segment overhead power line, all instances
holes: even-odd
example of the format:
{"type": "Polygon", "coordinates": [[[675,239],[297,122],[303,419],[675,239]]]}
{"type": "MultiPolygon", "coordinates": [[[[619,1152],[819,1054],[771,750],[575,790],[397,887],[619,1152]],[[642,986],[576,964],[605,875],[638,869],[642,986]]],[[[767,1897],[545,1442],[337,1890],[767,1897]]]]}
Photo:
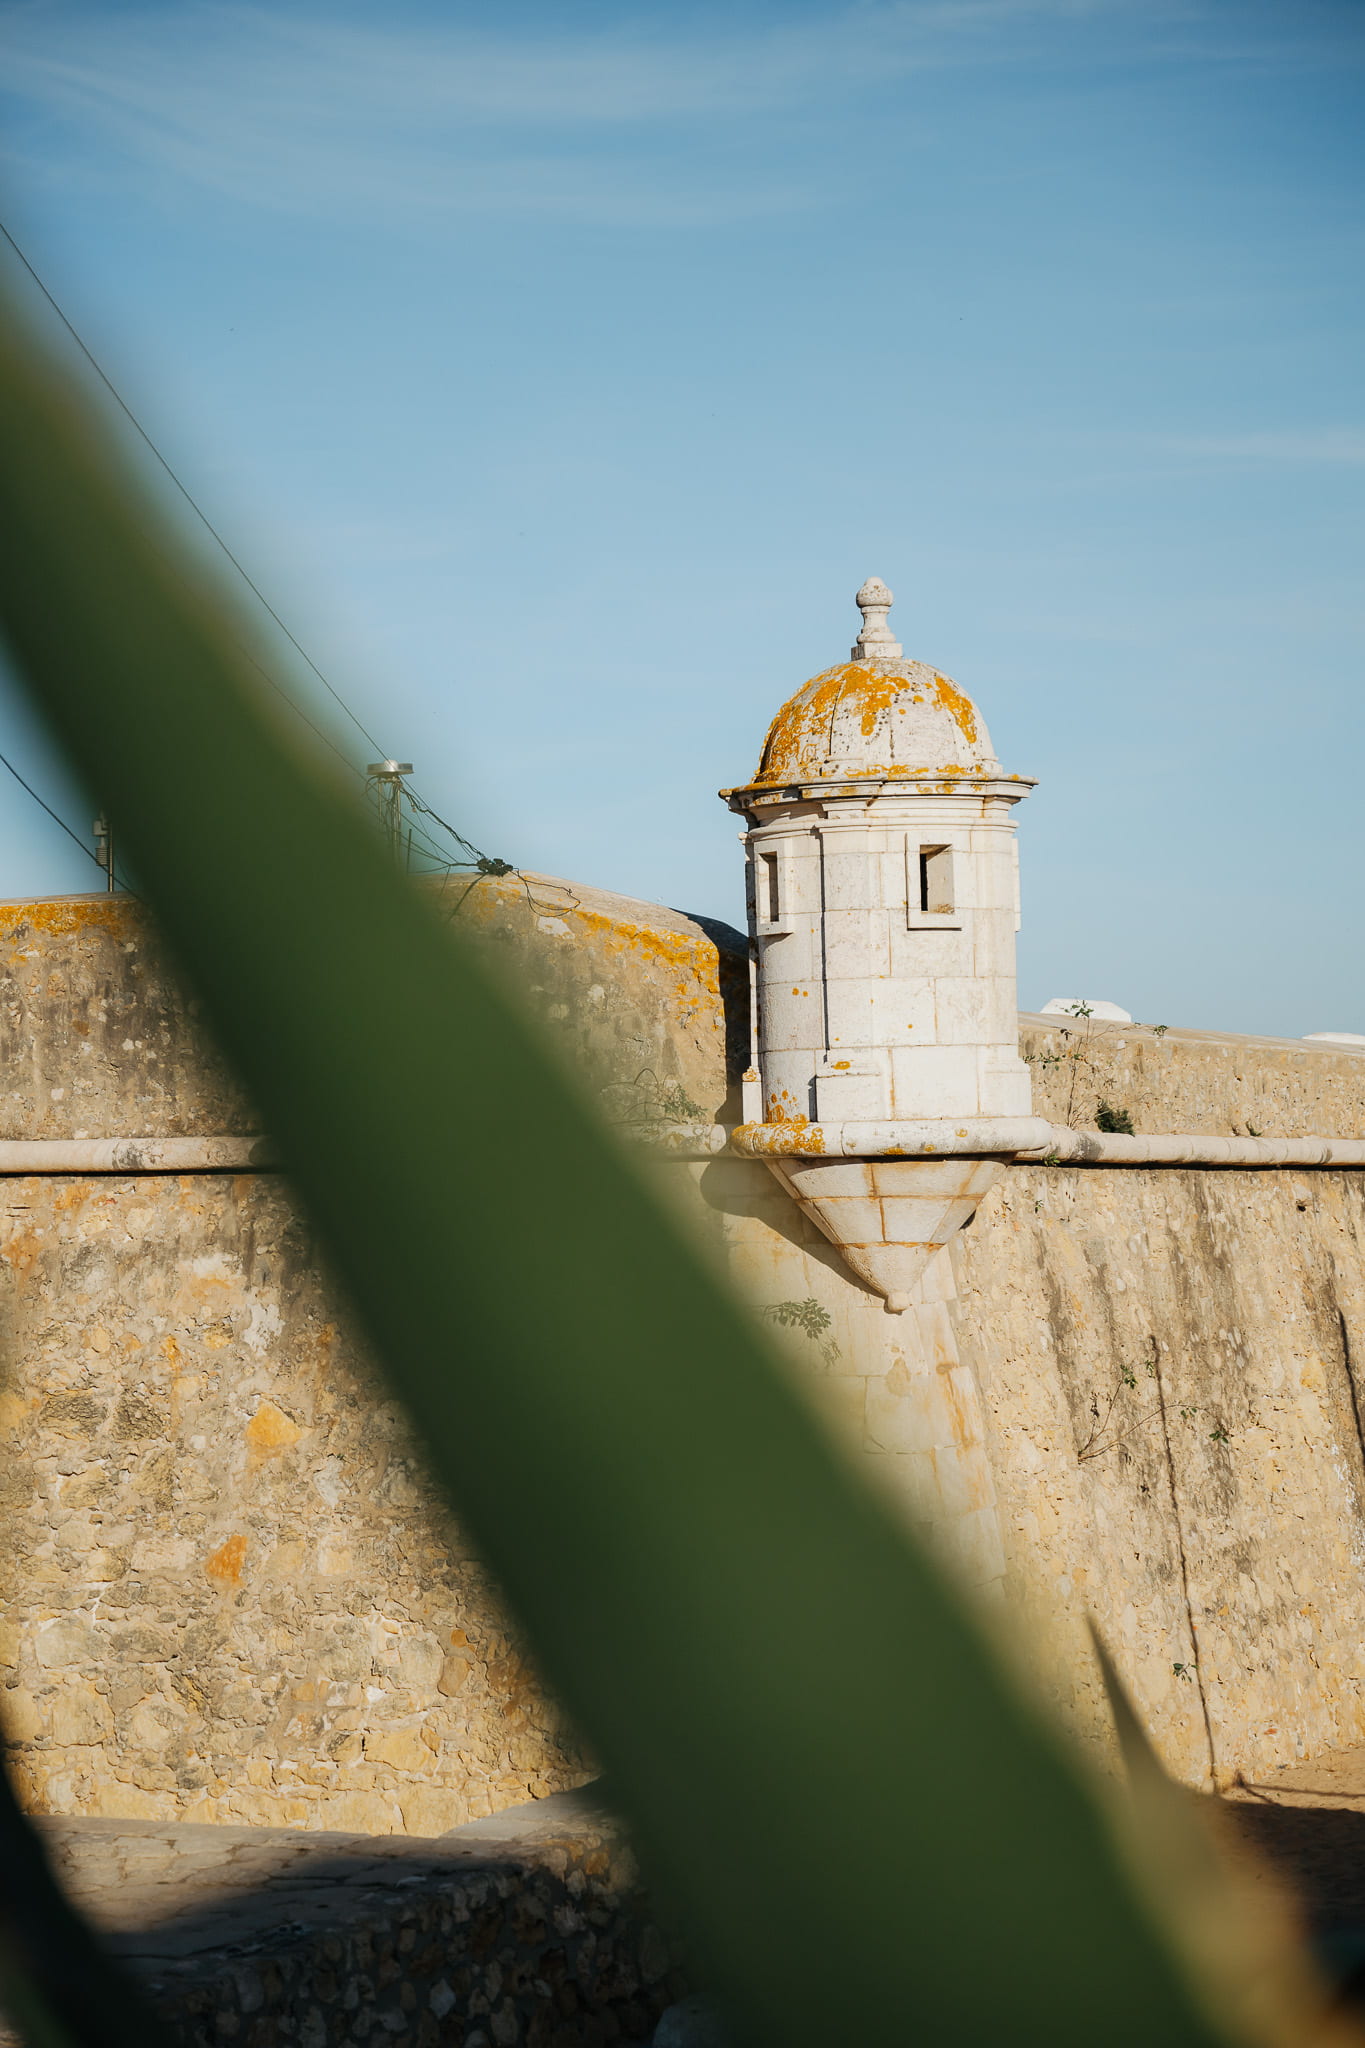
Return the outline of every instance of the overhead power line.
{"type": "MultiPolygon", "coordinates": [[[[138,419],[4,222],[0,219],[0,234],[130,425],[255,599],[354,727],[377,753],[384,749],[313,660],[222,536],[138,419]]],[[[447,870],[468,865],[482,874],[495,875],[517,872],[510,863],[485,855],[405,785],[403,795],[409,804],[443,830],[469,858],[450,862],[418,826],[429,857],[447,870]]],[[[309,729],[357,775],[362,772],[253,654],[243,650],[262,677],[309,729]]],[[[103,869],[104,863],[0,755],[0,762],[68,835],[103,869]]]]}
{"type": "Polygon", "coordinates": [[[301,645],[148,434],[2,220],[0,233],[95,373],[163,471],[271,619],[371,747],[382,753],[383,749],[301,645]]]}
{"type": "Polygon", "coordinates": [[[105,872],[105,865],[98,855],[31,786],[7,758],[0,754],[0,763],[40,807],[81,850],[105,872]]]}

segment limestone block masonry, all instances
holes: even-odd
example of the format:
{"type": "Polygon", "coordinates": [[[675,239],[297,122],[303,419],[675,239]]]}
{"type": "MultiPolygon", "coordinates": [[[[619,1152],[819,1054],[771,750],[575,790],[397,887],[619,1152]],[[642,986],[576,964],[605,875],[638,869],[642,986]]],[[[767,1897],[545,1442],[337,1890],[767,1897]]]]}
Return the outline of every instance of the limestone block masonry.
{"type": "Polygon", "coordinates": [[[881,1154],[876,1166],[825,1163],[822,1126],[882,1131],[899,1120],[1027,1118],[1031,1104],[1029,1075],[1018,1054],[1014,956],[1019,892],[1013,809],[1033,784],[1000,768],[979,710],[944,673],[903,656],[885,621],[893,594],[874,577],[856,595],[866,623],[849,661],[817,674],[777,712],[751,783],[721,793],[746,819],[747,897],[754,966],[754,1066],[746,1080],[745,1120],[803,1164],[771,1169],[893,1311],[903,1312],[930,1257],[963,1222],[998,1172],[984,1158],[952,1172],[897,1159],[894,1132],[865,1148],[881,1154]]]}
{"type": "Polygon", "coordinates": [[[870,642],[860,638],[852,660],[813,677],[776,715],[752,783],[722,793],[746,817],[747,891],[755,958],[757,1100],[745,1106],[752,1119],[796,1124],[909,1118],[1028,1116],[1030,1080],[1017,1051],[1014,945],[1018,900],[1013,808],[1033,784],[1000,768],[979,711],[946,675],[902,656],[883,624],[892,594],[874,578],[857,596],[878,622],[870,642]]]}

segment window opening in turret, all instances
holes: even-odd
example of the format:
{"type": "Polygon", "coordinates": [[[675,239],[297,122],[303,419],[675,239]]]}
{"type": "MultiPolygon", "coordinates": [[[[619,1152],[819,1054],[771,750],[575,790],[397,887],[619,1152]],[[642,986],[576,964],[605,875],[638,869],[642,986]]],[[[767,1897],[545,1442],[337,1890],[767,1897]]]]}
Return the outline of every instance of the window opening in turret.
{"type": "Polygon", "coordinates": [[[761,912],[769,922],[777,922],[780,917],[780,897],[777,854],[763,853],[760,857],[761,912]]]}
{"type": "Polygon", "coordinates": [[[921,845],[919,850],[920,910],[925,913],[949,916],[955,910],[951,847],[944,845],[921,845]]]}

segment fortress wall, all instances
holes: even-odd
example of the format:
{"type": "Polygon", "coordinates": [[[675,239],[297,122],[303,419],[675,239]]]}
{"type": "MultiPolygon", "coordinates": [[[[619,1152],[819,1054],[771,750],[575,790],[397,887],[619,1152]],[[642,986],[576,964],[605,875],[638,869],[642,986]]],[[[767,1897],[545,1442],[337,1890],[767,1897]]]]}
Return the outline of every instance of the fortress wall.
{"type": "MultiPolygon", "coordinates": [[[[485,1576],[432,1497],[397,1412],[365,1367],[282,1179],[246,1173],[172,1177],[0,1179],[0,1708],[31,1803],[51,1813],[431,1834],[583,1780],[584,1764],[537,1687],[485,1576]]],[[[125,896],[0,904],[0,1138],[213,1136],[259,1125],[210,1043],[136,904],[125,896]]],[[[607,1113],[645,1135],[660,1122],[714,1118],[726,1101],[726,982],[733,1020],[748,1021],[734,954],[678,913],[534,876],[429,885],[438,914],[479,934],[607,1113]]]]}
{"type": "Polygon", "coordinates": [[[1192,1783],[1263,1773],[1283,1762],[1365,1740],[1365,1173],[1012,1167],[922,1283],[918,1305],[891,1317],[754,1163],[722,1159],[691,1171],[700,1197],[719,1208],[732,1271],[758,1307],[815,1303],[830,1321],[812,1336],[797,1323],[777,1332],[803,1381],[913,1522],[971,1587],[1003,1597],[1008,1627],[1064,1715],[1083,1737],[1107,1748],[1111,1725],[1086,1627],[1093,1617],[1168,1765],[1192,1783]]]}
{"type": "Polygon", "coordinates": [[[45,1139],[117,1136],[199,1136],[249,1132],[259,1128],[240,1090],[208,1046],[194,1003],[169,970],[138,903],[118,894],[0,903],[0,1139],[45,1139]]]}
{"type": "Polygon", "coordinates": [[[1365,1174],[1334,1172],[1066,1169],[1012,1168],[953,1247],[960,1346],[980,1389],[1013,1599],[1051,1648],[1042,1655],[1068,1713],[1092,1734],[1109,1726],[1084,1625],[1093,1616],[1167,1762],[1189,1780],[1263,1774],[1277,1764],[1365,1738],[1365,1174]]]}
{"type": "Polygon", "coordinates": [[[1095,1128],[1095,1110],[1101,1098],[1130,1113],[1138,1133],[1351,1137],[1365,1135],[1365,1051],[1317,1042],[1113,1023],[1095,1019],[1074,1021],[1027,1013],[1021,1015],[1020,1049],[1032,1072],[1034,1113],[1076,1128],[1095,1128]]]}
{"type": "MultiPolygon", "coordinates": [[[[743,938],[723,925],[544,876],[456,877],[420,884],[438,919],[484,941],[489,956],[526,999],[551,1039],[613,1120],[645,1131],[661,1122],[717,1119],[727,1100],[727,1030],[732,1068],[741,1065],[739,1038],[747,1035],[747,971],[743,938]]],[[[212,1135],[256,1131],[260,1121],[206,1036],[197,1002],[185,995],[140,905],[130,897],[105,895],[0,903],[0,1139],[212,1135]]],[[[356,1002],[373,999],[358,961],[356,1002]]]]}
{"type": "Polygon", "coordinates": [[[400,1414],[371,1381],[319,1276],[312,1247],[276,1178],[231,1176],[0,1180],[0,1296],[3,1324],[0,1706],[30,1802],[45,1812],[428,1834],[582,1780],[584,1771],[533,1680],[482,1571],[432,1499],[400,1414]]]}
{"type": "Polygon", "coordinates": [[[790,1362],[796,1386],[819,1410],[884,1493],[969,1585],[981,1593],[1001,1592],[1005,1563],[996,1485],[988,1451],[986,1421],[974,1372],[962,1357],[953,1305],[958,1287],[951,1258],[940,1252],[915,1290],[912,1308],[900,1315],[888,1315],[882,1299],[849,1272],[838,1252],[796,1205],[761,1162],[725,1156],[701,1165],[660,1167],[671,1180],[687,1179],[698,1210],[705,1214],[730,1273],[790,1362]]]}
{"type": "MultiPolygon", "coordinates": [[[[1081,1735],[1107,1746],[1111,1726],[1086,1626],[1094,1618],[1169,1765],[1192,1782],[1229,1779],[1365,1738],[1365,1175],[1358,1172],[1012,1167],[928,1276],[910,1313],[890,1317],[756,1164],[722,1159],[691,1170],[701,1199],[719,1211],[731,1269],[757,1306],[813,1301],[830,1320],[824,1335],[779,1331],[805,1378],[919,1528],[973,1587],[1002,1592],[1028,1659],[1081,1735]]],[[[1129,1110],[1138,1131],[1365,1134],[1365,1054],[1314,1043],[1081,1022],[1065,1037],[1054,1019],[1020,1018],[1039,1113],[1091,1127],[1099,1098],[1129,1110]]]]}
{"type": "MultiPolygon", "coordinates": [[[[585,1768],[537,1688],[484,1574],[431,1496],[399,1416],[360,1358],[282,1180],[269,1174],[0,1179],[0,1706],[30,1802],[48,1812],[430,1834],[582,1780],[585,1768]]],[[[205,1135],[258,1128],[249,1106],[213,1052],[134,902],[93,896],[0,906],[0,1136],[205,1135]]],[[[607,1111],[634,1128],[720,1112],[727,1089],[720,956],[701,926],[653,907],[533,877],[434,885],[437,910],[481,934],[607,1111]]]]}
{"type": "MultiPolygon", "coordinates": [[[[0,1305],[8,1364],[0,1408],[7,1495],[0,1703],[36,1805],[57,1811],[430,1833],[581,1778],[582,1765],[540,1698],[483,1575],[429,1497],[397,1416],[365,1372],[278,1177],[0,1179],[0,1305]]],[[[1107,1722],[1082,1630],[1093,1612],[1170,1762],[1195,1781],[1208,1769],[1249,1771],[1365,1736],[1363,1461],[1352,1369],[1365,1357],[1361,1174],[1012,1167],[898,1318],[856,1280],[759,1162],[659,1160],[655,1170],[763,1315],[798,1379],[909,1516],[975,1587],[1005,1594],[1069,1714],[1096,1736],[1107,1722]]],[[[714,1119],[745,1056],[744,942],[724,928],[541,877],[434,886],[437,909],[486,937],[590,1091],[629,1129],[714,1119]]],[[[151,1135],[253,1128],[250,1111],[212,1056],[130,904],[98,898],[0,908],[0,970],[7,978],[2,1135],[151,1135]]],[[[1144,1129],[1365,1131],[1365,1058],[1326,1047],[1122,1026],[1079,1032],[1083,1061],[1054,1020],[1021,1020],[1042,1111],[1087,1124],[1102,1093],[1144,1129]]]]}

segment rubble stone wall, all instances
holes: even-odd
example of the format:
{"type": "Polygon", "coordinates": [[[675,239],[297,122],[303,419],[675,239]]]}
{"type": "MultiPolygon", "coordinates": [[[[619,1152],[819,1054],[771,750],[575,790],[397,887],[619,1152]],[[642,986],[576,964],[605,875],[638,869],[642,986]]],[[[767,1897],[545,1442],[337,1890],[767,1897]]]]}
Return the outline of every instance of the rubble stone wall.
{"type": "Polygon", "coordinates": [[[583,1771],[499,1612],[489,1584],[430,1492],[399,1412],[366,1370],[278,1178],[228,1175],[0,1180],[0,1290],[6,1370],[1,1405],[4,1542],[0,1552],[0,1708],[30,1803],[47,1812],[429,1835],[582,1779],[583,1771]]]}
{"type": "MultiPolygon", "coordinates": [[[[650,1916],[630,1857],[606,1815],[570,1800],[548,1800],[429,1842],[339,1833],[89,1819],[48,1820],[41,1831],[63,1883],[158,2010],[172,2040],[189,2048],[338,2047],[387,2039],[424,2048],[585,2048],[650,2040],[662,2012],[686,1990],[675,1949],[650,1916]]],[[[19,2034],[0,2017],[0,2048],[20,2048],[19,2034]]]]}

